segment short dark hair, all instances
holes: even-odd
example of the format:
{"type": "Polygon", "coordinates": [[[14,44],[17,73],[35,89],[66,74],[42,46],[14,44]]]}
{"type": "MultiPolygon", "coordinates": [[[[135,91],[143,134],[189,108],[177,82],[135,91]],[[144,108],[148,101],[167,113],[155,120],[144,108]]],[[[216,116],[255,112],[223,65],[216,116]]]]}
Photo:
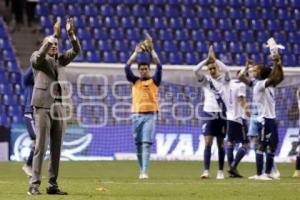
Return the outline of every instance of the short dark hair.
{"type": "Polygon", "coordinates": [[[140,66],[145,65],[147,65],[150,70],[150,64],[146,62],[141,62],[139,63],[138,64],[138,69],[140,69],[140,66]]]}
{"type": "Polygon", "coordinates": [[[260,76],[261,80],[263,80],[269,77],[270,74],[272,70],[270,67],[265,66],[265,64],[261,63],[256,63],[256,64],[260,69],[260,76]]]}

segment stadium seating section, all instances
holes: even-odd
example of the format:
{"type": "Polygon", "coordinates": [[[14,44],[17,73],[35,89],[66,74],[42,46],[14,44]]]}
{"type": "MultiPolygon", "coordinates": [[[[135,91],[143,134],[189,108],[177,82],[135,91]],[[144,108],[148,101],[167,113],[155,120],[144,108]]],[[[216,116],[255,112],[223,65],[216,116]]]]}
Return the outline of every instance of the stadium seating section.
{"type": "MultiPolygon", "coordinates": [[[[287,66],[297,66],[300,62],[300,1],[294,0],[183,0],[54,0],[45,0],[40,2],[37,8],[37,13],[40,17],[41,24],[45,30],[45,35],[52,34],[53,30],[52,26],[57,16],[62,17],[64,24],[68,15],[74,17],[77,34],[81,41],[83,52],[81,56],[77,57],[76,62],[94,62],[123,63],[127,60],[129,53],[133,51],[136,44],[144,38],[144,32],[148,31],[155,40],[155,46],[164,64],[195,64],[205,57],[209,44],[214,44],[217,55],[228,65],[244,65],[247,56],[257,61],[269,62],[268,51],[263,45],[269,37],[274,37],[276,41],[283,44],[286,48],[283,52],[283,63],[287,66]]],[[[61,45],[65,48],[71,47],[64,29],[63,31],[61,45]]]]}

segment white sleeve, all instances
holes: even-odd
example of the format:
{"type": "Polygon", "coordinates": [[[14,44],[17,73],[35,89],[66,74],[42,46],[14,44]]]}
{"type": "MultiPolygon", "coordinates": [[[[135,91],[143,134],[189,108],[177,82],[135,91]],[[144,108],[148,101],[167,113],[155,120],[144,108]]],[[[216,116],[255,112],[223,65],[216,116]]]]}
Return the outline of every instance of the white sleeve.
{"type": "Polygon", "coordinates": [[[258,81],[257,80],[256,86],[259,91],[264,90],[266,88],[265,85],[268,79],[264,79],[266,80],[258,81]]]}
{"type": "Polygon", "coordinates": [[[243,84],[241,84],[239,88],[238,95],[240,97],[246,97],[246,86],[243,84]]]}
{"type": "Polygon", "coordinates": [[[224,63],[217,59],[216,62],[221,71],[223,71],[225,74],[225,79],[226,81],[230,81],[231,77],[230,79],[230,72],[228,68],[224,63]]]}

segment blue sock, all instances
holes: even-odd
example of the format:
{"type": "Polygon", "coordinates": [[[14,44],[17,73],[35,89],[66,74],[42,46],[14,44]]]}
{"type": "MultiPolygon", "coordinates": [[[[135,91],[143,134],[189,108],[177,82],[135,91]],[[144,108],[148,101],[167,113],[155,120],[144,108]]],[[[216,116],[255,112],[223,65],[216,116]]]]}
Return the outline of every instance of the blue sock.
{"type": "Polygon", "coordinates": [[[148,171],[149,162],[150,156],[150,149],[151,145],[148,143],[143,143],[142,146],[142,171],[143,173],[147,173],[148,171]]]}
{"type": "Polygon", "coordinates": [[[224,147],[220,147],[218,150],[219,164],[219,170],[223,170],[224,166],[225,155],[225,151],[224,147]]]}
{"type": "Polygon", "coordinates": [[[263,170],[263,152],[257,150],[256,153],[256,165],[257,175],[261,175],[263,170]]]}
{"type": "Polygon", "coordinates": [[[138,144],[136,145],[137,151],[137,157],[140,170],[142,170],[142,144],[138,144]]]}
{"type": "Polygon", "coordinates": [[[239,163],[245,155],[247,153],[247,149],[244,147],[240,147],[236,155],[235,160],[233,163],[233,167],[235,168],[237,167],[239,163]]]}
{"type": "Polygon", "coordinates": [[[299,154],[296,158],[296,170],[300,170],[300,156],[299,154]]]}
{"type": "Polygon", "coordinates": [[[33,147],[30,152],[30,154],[27,160],[27,163],[26,161],[27,166],[32,166],[33,159],[34,153],[35,148],[33,147]]]}
{"type": "Polygon", "coordinates": [[[273,166],[274,158],[274,153],[267,153],[266,158],[266,167],[265,172],[266,174],[270,174],[271,170],[273,166]]]}
{"type": "Polygon", "coordinates": [[[205,170],[209,170],[210,168],[211,151],[211,146],[205,146],[204,153],[204,168],[205,170]]]}
{"type": "Polygon", "coordinates": [[[233,146],[229,145],[227,149],[227,156],[228,164],[229,168],[230,168],[233,161],[234,160],[233,151],[234,150],[233,146]]]}

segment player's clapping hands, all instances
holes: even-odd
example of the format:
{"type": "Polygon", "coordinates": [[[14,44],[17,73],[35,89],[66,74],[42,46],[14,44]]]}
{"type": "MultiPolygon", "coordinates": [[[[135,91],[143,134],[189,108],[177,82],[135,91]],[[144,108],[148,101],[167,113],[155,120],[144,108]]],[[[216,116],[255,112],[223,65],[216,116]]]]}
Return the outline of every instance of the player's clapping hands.
{"type": "Polygon", "coordinates": [[[60,34],[61,28],[61,19],[59,18],[57,18],[57,20],[55,24],[54,25],[54,35],[52,35],[56,38],[58,38],[60,34]]]}
{"type": "Polygon", "coordinates": [[[70,36],[74,35],[74,25],[73,18],[72,17],[68,17],[66,25],[66,28],[67,32],[69,35],[70,36]]]}

